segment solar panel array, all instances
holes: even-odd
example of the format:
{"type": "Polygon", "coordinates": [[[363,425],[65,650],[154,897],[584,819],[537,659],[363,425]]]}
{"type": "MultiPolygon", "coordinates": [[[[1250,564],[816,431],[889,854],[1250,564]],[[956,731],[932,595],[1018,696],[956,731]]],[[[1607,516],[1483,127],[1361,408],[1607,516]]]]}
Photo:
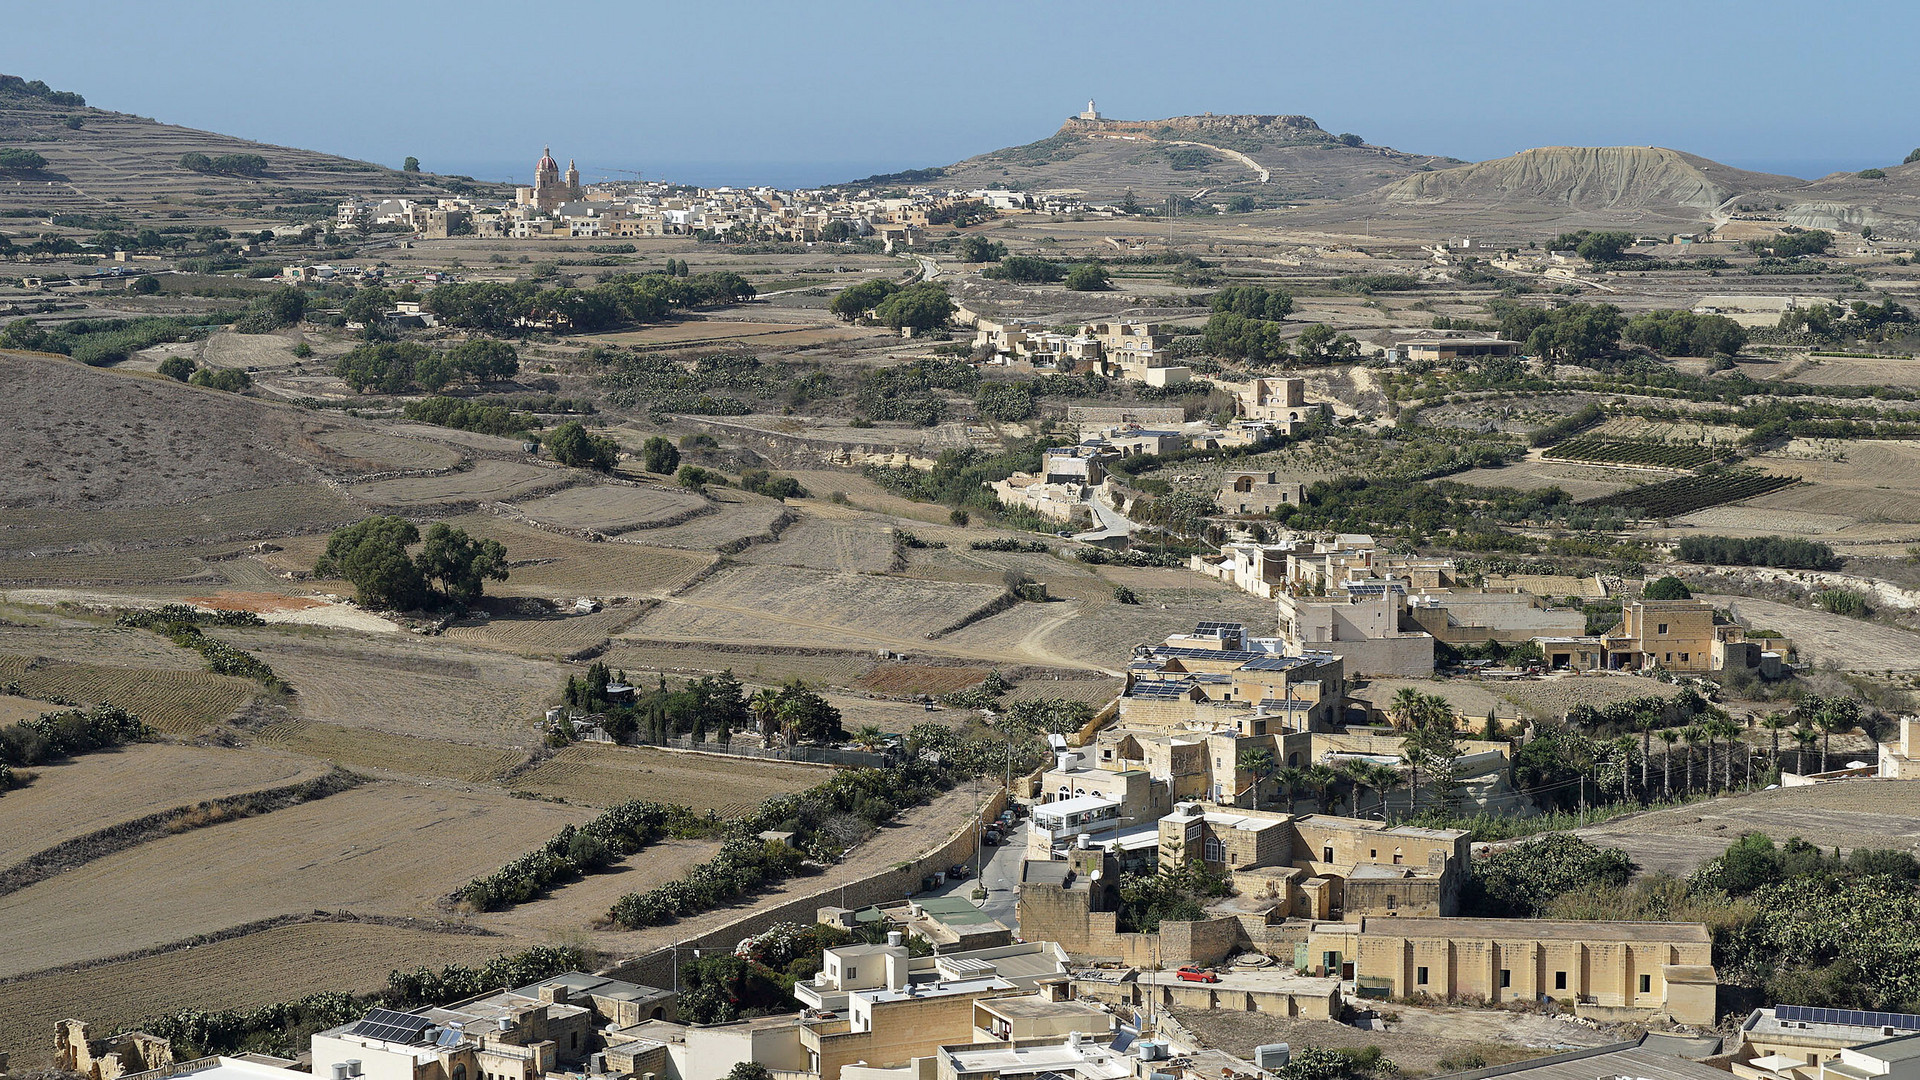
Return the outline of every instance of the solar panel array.
{"type": "Polygon", "coordinates": [[[1920,1015],[1786,1005],[1776,1005],[1775,1010],[1776,1019],[1784,1021],[1827,1024],[1860,1027],[1893,1028],[1897,1030],[1920,1031],[1920,1015]]]}
{"type": "Polygon", "coordinates": [[[425,1017],[383,1008],[372,1008],[366,1016],[349,1030],[347,1034],[392,1042],[415,1043],[426,1029],[434,1026],[434,1022],[425,1017]]]}

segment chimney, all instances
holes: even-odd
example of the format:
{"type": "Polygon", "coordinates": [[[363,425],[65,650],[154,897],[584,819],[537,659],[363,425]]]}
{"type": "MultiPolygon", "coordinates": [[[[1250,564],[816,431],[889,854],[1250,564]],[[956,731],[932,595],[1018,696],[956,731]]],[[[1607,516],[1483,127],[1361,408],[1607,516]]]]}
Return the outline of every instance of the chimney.
{"type": "Polygon", "coordinates": [[[569,997],[569,987],[561,983],[552,983],[540,986],[538,993],[538,997],[540,1001],[553,1004],[567,1004],[569,997]]]}

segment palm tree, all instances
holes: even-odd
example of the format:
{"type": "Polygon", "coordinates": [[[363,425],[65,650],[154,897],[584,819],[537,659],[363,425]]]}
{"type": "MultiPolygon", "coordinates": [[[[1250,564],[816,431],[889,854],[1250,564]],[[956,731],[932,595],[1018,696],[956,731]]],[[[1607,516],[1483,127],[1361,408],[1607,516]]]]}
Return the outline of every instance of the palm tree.
{"type": "Polygon", "coordinates": [[[1671,758],[1676,744],[1681,739],[1681,731],[1669,728],[1659,731],[1658,736],[1665,745],[1666,749],[1663,755],[1663,798],[1670,800],[1672,796],[1671,777],[1671,758]]]}
{"type": "Polygon", "coordinates": [[[1277,770],[1277,761],[1272,750],[1263,747],[1244,749],[1238,754],[1237,767],[1253,774],[1253,783],[1254,809],[1259,810],[1260,787],[1277,770]]]}
{"type": "Polygon", "coordinates": [[[1275,775],[1285,792],[1285,809],[1289,814],[1293,811],[1297,790],[1306,785],[1305,770],[1297,767],[1284,767],[1277,770],[1275,775]]]}
{"type": "Polygon", "coordinates": [[[1721,717],[1708,722],[1709,729],[1722,738],[1726,744],[1726,751],[1723,767],[1723,789],[1730,791],[1732,787],[1732,771],[1735,742],[1741,739],[1743,732],[1742,726],[1729,717],[1721,717]]]}
{"type": "Polygon", "coordinates": [[[1651,740],[1653,731],[1663,718],[1658,711],[1649,709],[1637,713],[1634,719],[1634,723],[1641,733],[1641,769],[1642,775],[1641,779],[1642,795],[1644,800],[1650,787],[1651,740]]]}
{"type": "Polygon", "coordinates": [[[779,692],[769,688],[763,688],[749,698],[747,706],[758,722],[761,734],[770,739],[774,731],[773,724],[781,703],[779,692]]]}
{"type": "Polygon", "coordinates": [[[1772,732],[1771,745],[1771,753],[1773,765],[1777,769],[1781,768],[1780,743],[1781,731],[1793,725],[1795,721],[1790,712],[1782,711],[1769,714],[1760,722],[1772,732]]]}
{"type": "Polygon", "coordinates": [[[877,725],[867,724],[855,733],[851,740],[856,746],[869,751],[873,751],[886,741],[886,733],[877,725]]]}
{"type": "Polygon", "coordinates": [[[1379,769],[1383,767],[1364,759],[1354,758],[1343,762],[1339,771],[1352,785],[1352,816],[1359,817],[1361,812],[1360,799],[1363,792],[1369,788],[1374,788],[1380,792],[1384,817],[1384,789],[1378,787],[1380,776],[1379,769]]]}
{"type": "Polygon", "coordinates": [[[1829,758],[1830,738],[1834,732],[1851,732],[1857,726],[1859,718],[1859,702],[1852,698],[1837,695],[1821,699],[1814,716],[1814,721],[1822,733],[1822,747],[1821,751],[1822,773],[1830,770],[1829,758]]]}
{"type": "Polygon", "coordinates": [[[1423,711],[1426,695],[1411,687],[1404,687],[1396,692],[1389,706],[1389,711],[1395,727],[1401,729],[1414,726],[1417,716],[1423,711]]]}
{"type": "Polygon", "coordinates": [[[1326,814],[1331,791],[1339,782],[1340,774],[1325,764],[1315,763],[1302,770],[1302,782],[1315,791],[1316,812],[1326,814]]]}
{"type": "Polygon", "coordinates": [[[1806,775],[1806,758],[1808,753],[1819,739],[1819,733],[1810,727],[1803,725],[1795,729],[1793,736],[1799,746],[1798,759],[1798,770],[1802,775],[1806,775]]]}
{"type": "Polygon", "coordinates": [[[1686,757],[1686,793],[1690,796],[1692,792],[1692,757],[1693,749],[1703,742],[1709,742],[1709,780],[1710,782],[1711,744],[1701,724],[1692,724],[1683,730],[1682,735],[1689,747],[1686,757]]]}

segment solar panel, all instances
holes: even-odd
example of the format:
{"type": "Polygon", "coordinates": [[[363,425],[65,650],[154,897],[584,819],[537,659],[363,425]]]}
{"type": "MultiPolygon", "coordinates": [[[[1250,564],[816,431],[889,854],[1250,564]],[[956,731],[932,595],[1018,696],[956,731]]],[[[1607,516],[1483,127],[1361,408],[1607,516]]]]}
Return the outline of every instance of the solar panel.
{"type": "Polygon", "coordinates": [[[1125,1026],[1120,1026],[1110,1047],[1115,1053],[1125,1053],[1138,1035],[1136,1031],[1125,1026]]]}
{"type": "Polygon", "coordinates": [[[1809,1007],[1789,1005],[1776,1005],[1775,1011],[1776,1018],[1784,1021],[1804,1023],[1817,1023],[1856,1027],[1887,1028],[1909,1031],[1920,1031],[1920,1015],[1911,1014],[1809,1007]]]}
{"type": "Polygon", "coordinates": [[[384,1041],[410,1043],[417,1041],[423,1031],[433,1026],[433,1021],[425,1017],[383,1008],[375,1008],[370,1010],[364,1018],[349,1029],[348,1034],[384,1041]]]}

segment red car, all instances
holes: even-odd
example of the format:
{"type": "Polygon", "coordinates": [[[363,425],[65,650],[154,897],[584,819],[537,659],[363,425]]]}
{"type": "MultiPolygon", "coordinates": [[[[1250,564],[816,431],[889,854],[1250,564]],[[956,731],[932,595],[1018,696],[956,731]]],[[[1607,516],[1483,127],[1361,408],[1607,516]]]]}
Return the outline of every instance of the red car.
{"type": "Polygon", "coordinates": [[[1217,983],[1221,980],[1218,975],[1211,971],[1195,967],[1183,967],[1177,970],[1176,975],[1179,980],[1204,983],[1217,983]]]}

